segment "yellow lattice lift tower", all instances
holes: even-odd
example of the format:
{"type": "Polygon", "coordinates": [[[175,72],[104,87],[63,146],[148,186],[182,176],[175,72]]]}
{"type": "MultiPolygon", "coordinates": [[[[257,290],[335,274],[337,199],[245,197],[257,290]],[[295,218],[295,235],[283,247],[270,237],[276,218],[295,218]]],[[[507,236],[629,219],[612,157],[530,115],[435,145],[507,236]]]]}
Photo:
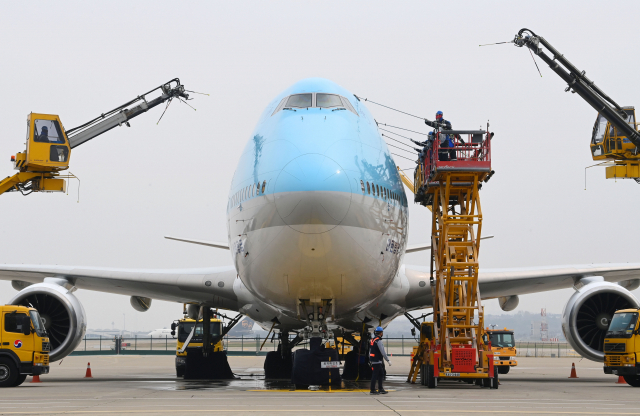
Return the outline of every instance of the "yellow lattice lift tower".
{"type": "Polygon", "coordinates": [[[412,366],[408,381],[415,382],[419,369],[422,373],[422,383],[433,389],[442,379],[465,379],[487,387],[498,388],[497,369],[493,365],[493,356],[490,345],[485,345],[483,341],[484,328],[483,311],[478,283],[479,253],[482,224],[482,213],[479,195],[482,184],[491,178],[491,139],[494,134],[481,130],[450,130],[436,129],[433,140],[423,151],[415,176],[415,201],[432,210],[431,283],[433,301],[434,331],[421,331],[421,344],[412,366]],[[468,137],[466,141],[461,138],[462,134],[468,137]]]}

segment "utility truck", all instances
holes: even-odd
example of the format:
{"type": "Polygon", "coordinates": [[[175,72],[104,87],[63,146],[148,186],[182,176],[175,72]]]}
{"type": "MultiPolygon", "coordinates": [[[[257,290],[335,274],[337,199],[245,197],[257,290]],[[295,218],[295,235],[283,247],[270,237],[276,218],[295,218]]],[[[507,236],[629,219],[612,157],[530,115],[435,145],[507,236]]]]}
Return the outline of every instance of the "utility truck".
{"type": "Polygon", "coordinates": [[[634,387],[640,387],[640,367],[638,364],[638,356],[640,353],[640,329],[638,326],[638,321],[639,309],[625,309],[616,311],[610,322],[608,330],[605,335],[604,344],[604,352],[605,356],[604,369],[604,374],[614,374],[623,377],[628,384],[634,387]]]}
{"type": "MultiPolygon", "coordinates": [[[[495,329],[486,328],[485,333],[487,334],[491,347],[493,353],[494,365],[497,369],[499,374],[507,374],[512,366],[517,366],[516,355],[516,349],[514,335],[513,331],[506,328],[502,329],[495,329]]],[[[485,343],[489,343],[486,340],[485,343]]]]}
{"type": "Polygon", "coordinates": [[[208,306],[185,305],[184,317],[171,324],[172,336],[177,336],[176,357],[175,364],[177,377],[183,377],[187,379],[230,379],[234,377],[227,360],[227,353],[224,349],[223,342],[224,336],[239,322],[243,315],[239,314],[232,319],[217,310],[213,312],[208,306]],[[220,318],[225,318],[229,320],[225,325],[220,318]]]}
{"type": "Polygon", "coordinates": [[[44,322],[36,309],[23,306],[5,305],[0,307],[0,387],[16,387],[23,383],[28,375],[34,376],[49,373],[49,361],[50,341],[46,332],[44,322]]]}

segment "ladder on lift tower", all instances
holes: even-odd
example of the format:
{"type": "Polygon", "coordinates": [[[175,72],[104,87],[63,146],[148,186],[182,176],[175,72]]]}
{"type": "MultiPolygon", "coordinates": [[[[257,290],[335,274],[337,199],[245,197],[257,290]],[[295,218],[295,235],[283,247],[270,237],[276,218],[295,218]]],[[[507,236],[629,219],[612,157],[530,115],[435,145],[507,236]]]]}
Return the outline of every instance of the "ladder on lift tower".
{"type": "MultiPolygon", "coordinates": [[[[418,370],[422,371],[421,383],[432,388],[438,386],[438,380],[449,379],[465,379],[487,387],[498,388],[497,376],[493,366],[493,357],[484,333],[483,308],[478,284],[479,252],[482,227],[482,213],[479,195],[482,184],[491,178],[491,139],[494,134],[481,130],[449,130],[436,132],[434,143],[439,144],[443,134],[449,135],[454,147],[433,147],[427,150],[416,170],[414,190],[416,202],[432,210],[431,270],[430,281],[433,301],[434,333],[421,337],[421,342],[412,366],[408,381],[415,382],[418,370]],[[468,141],[462,141],[460,135],[468,135],[468,141]]],[[[443,139],[446,146],[448,141],[443,139]]]]}

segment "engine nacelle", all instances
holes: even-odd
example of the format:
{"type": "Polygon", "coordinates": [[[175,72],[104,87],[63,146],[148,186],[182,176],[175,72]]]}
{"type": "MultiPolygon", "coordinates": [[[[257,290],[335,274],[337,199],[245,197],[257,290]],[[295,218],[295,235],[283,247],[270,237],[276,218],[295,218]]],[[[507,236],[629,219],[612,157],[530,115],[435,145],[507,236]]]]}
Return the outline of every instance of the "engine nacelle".
{"type": "Polygon", "coordinates": [[[604,281],[603,277],[595,276],[582,278],[575,286],[577,290],[570,298],[563,311],[562,318],[562,330],[568,342],[580,356],[602,363],[604,359],[603,347],[604,339],[615,310],[630,308],[639,308],[639,302],[628,290],[618,284],[604,281]]]}
{"type": "Polygon", "coordinates": [[[50,361],[60,360],[70,354],[81,342],[86,330],[86,316],[82,305],[72,293],[75,288],[63,279],[51,279],[51,281],[60,281],[60,283],[48,282],[33,284],[20,291],[8,304],[29,306],[37,309],[44,322],[51,344],[50,361]]]}

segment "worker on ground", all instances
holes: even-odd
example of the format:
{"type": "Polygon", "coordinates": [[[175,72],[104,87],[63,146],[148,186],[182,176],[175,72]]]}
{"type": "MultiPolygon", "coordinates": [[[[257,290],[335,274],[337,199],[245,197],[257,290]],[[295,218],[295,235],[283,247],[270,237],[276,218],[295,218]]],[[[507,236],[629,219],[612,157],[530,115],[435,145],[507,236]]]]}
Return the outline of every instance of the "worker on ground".
{"type": "Polygon", "coordinates": [[[430,121],[425,119],[425,124],[436,129],[440,131],[439,156],[439,161],[457,160],[455,150],[453,150],[454,146],[453,137],[450,135],[441,133],[444,130],[452,130],[452,126],[451,123],[443,118],[443,111],[437,111],[435,121],[430,121]],[[452,150],[441,150],[444,148],[449,148],[452,150]]]}
{"type": "Polygon", "coordinates": [[[383,357],[391,367],[389,359],[385,351],[383,343],[381,341],[383,334],[383,328],[379,325],[374,332],[374,337],[370,343],[370,360],[373,372],[372,373],[370,391],[370,395],[387,394],[382,385],[384,376],[384,370],[383,357]],[[378,390],[375,390],[376,380],[378,384],[378,390]]]}

